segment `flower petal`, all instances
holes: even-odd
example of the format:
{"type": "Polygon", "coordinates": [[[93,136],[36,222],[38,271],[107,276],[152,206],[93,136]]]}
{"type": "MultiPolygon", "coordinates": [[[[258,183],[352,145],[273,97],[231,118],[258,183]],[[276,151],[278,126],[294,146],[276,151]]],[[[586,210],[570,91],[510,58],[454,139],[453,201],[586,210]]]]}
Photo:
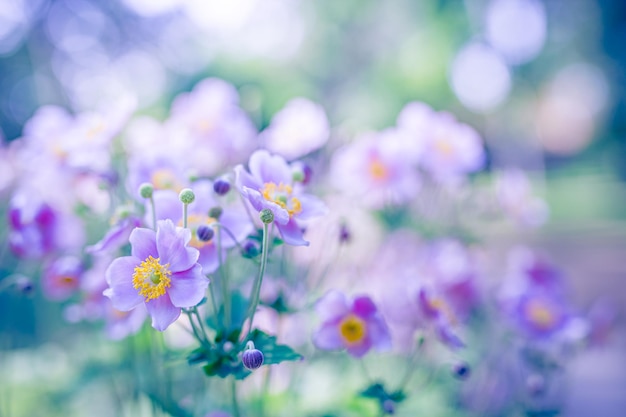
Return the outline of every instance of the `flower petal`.
{"type": "Polygon", "coordinates": [[[290,184],[292,180],[292,174],[288,164],[280,155],[271,155],[267,150],[256,150],[251,156],[249,162],[249,169],[253,177],[261,181],[262,184],[272,182],[276,184],[290,184]]]}
{"type": "Polygon", "coordinates": [[[328,323],[323,325],[320,329],[313,334],[313,342],[316,347],[323,350],[335,350],[344,348],[343,341],[340,335],[337,325],[328,323]]]}
{"type": "Polygon", "coordinates": [[[156,235],[153,230],[145,228],[134,228],[130,235],[129,240],[131,244],[131,254],[142,261],[148,258],[149,256],[158,257],[158,253],[156,243],[156,235]]]}
{"type": "Polygon", "coordinates": [[[191,240],[191,230],[184,228],[177,228],[170,219],[162,221],[158,221],[158,226],[156,234],[156,244],[161,264],[169,264],[169,271],[174,272],[185,271],[189,269],[197,262],[199,255],[198,250],[194,248],[185,246],[191,240]]]}
{"type": "Polygon", "coordinates": [[[171,286],[168,290],[169,297],[173,305],[179,307],[192,307],[198,304],[204,298],[209,281],[202,273],[202,267],[196,263],[192,269],[172,274],[171,281],[171,286]]]}
{"type": "Polygon", "coordinates": [[[285,224],[289,221],[290,217],[288,211],[280,206],[276,203],[267,200],[263,197],[259,191],[244,187],[244,196],[247,197],[253,207],[259,212],[265,209],[271,210],[274,215],[274,221],[278,224],[285,224]]]}
{"type": "Polygon", "coordinates": [[[198,263],[202,266],[203,274],[209,274],[215,272],[219,267],[218,251],[215,244],[211,243],[199,249],[199,256],[198,263]]]}
{"type": "Polygon", "coordinates": [[[283,224],[276,223],[276,225],[285,243],[296,246],[308,246],[309,242],[303,239],[303,232],[294,219],[290,219],[289,223],[283,224]]]}
{"type": "Polygon", "coordinates": [[[134,268],[142,262],[133,256],[116,258],[107,269],[105,273],[105,278],[110,287],[103,292],[106,297],[110,298],[113,305],[117,310],[124,311],[130,311],[142,303],[144,299],[133,286],[132,279],[134,268]]]}
{"type": "Polygon", "coordinates": [[[258,189],[262,188],[263,184],[258,180],[254,178],[246,171],[242,165],[239,165],[234,168],[236,178],[235,181],[236,187],[241,191],[245,187],[254,189],[258,189]]]}
{"type": "Polygon", "coordinates": [[[376,306],[370,298],[366,296],[361,296],[354,299],[353,304],[352,311],[358,316],[363,318],[367,318],[372,316],[376,314],[377,310],[376,306]]]}
{"type": "Polygon", "coordinates": [[[167,293],[159,297],[148,301],[144,304],[152,318],[152,327],[159,331],[163,331],[170,325],[177,320],[181,313],[181,309],[173,305],[168,294],[167,293]]]}
{"type": "Polygon", "coordinates": [[[323,322],[333,321],[334,322],[348,314],[351,311],[347,300],[344,294],[336,290],[330,290],[316,302],[315,309],[318,315],[323,322]]]}
{"type": "Polygon", "coordinates": [[[328,211],[326,205],[319,199],[310,195],[305,194],[299,195],[297,197],[301,203],[302,211],[296,215],[299,220],[309,220],[309,219],[325,215],[328,211]]]}
{"type": "Polygon", "coordinates": [[[351,345],[347,347],[347,349],[348,353],[355,357],[359,358],[363,356],[369,351],[372,346],[372,344],[369,338],[365,338],[361,343],[351,345]]]}

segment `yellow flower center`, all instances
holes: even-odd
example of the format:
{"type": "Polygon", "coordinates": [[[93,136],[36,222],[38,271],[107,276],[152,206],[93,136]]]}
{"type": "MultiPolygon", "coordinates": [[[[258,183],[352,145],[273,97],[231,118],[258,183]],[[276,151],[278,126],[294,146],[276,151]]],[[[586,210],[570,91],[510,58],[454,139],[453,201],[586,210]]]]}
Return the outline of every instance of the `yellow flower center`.
{"type": "MultiPolygon", "coordinates": [[[[198,214],[189,214],[188,217],[187,227],[192,231],[192,237],[188,245],[198,249],[202,248],[213,243],[213,240],[205,241],[200,240],[197,235],[197,228],[203,225],[209,226],[217,221],[215,218],[210,217],[206,215],[198,214]]],[[[182,218],[178,223],[179,228],[183,226],[182,218]]]]}
{"type": "Polygon", "coordinates": [[[444,299],[440,298],[433,298],[429,300],[429,302],[431,307],[445,315],[449,323],[453,325],[457,324],[457,319],[452,309],[448,303],[444,299]]]}
{"type": "Polygon", "coordinates": [[[376,158],[372,158],[369,164],[369,172],[372,178],[377,181],[383,181],[389,178],[389,171],[387,167],[381,162],[379,158],[375,157],[376,158]]]}
{"type": "Polygon", "coordinates": [[[61,276],[57,278],[57,281],[60,286],[67,287],[74,287],[77,283],[77,281],[75,277],[71,276],[61,276]]]}
{"type": "Polygon", "coordinates": [[[169,169],[158,169],[152,173],[151,178],[151,182],[155,189],[165,190],[166,189],[170,189],[176,191],[182,190],[183,186],[178,180],[174,173],[169,169]]]}
{"type": "Polygon", "coordinates": [[[282,183],[278,184],[271,182],[264,184],[264,188],[262,190],[262,195],[267,201],[271,201],[277,204],[288,212],[290,217],[302,211],[301,202],[296,197],[292,196],[293,189],[290,185],[286,185],[282,183]]]}
{"type": "Polygon", "coordinates": [[[358,317],[354,315],[349,315],[342,320],[339,326],[340,333],[344,340],[349,344],[354,344],[362,341],[366,333],[366,325],[364,321],[358,317]]]}
{"type": "Polygon", "coordinates": [[[171,286],[171,273],[169,270],[169,264],[162,265],[159,261],[161,259],[150,256],[139,265],[135,267],[132,280],[134,289],[137,289],[140,295],[146,297],[146,302],[158,298],[166,293],[166,289],[171,286]]]}
{"type": "Polygon", "coordinates": [[[540,300],[530,300],[526,306],[525,310],[530,321],[534,324],[543,329],[548,329],[554,326],[557,320],[555,315],[546,303],[540,300]]]}

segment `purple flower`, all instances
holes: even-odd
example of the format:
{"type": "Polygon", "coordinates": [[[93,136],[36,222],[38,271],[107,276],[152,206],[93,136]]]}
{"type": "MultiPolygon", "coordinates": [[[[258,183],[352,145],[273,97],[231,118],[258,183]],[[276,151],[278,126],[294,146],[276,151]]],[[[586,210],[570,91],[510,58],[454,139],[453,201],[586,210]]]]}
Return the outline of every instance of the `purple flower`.
{"type": "Polygon", "coordinates": [[[465,345],[457,335],[453,327],[458,324],[458,320],[450,304],[441,296],[434,296],[424,289],[419,292],[418,301],[418,305],[425,321],[432,323],[435,333],[441,342],[453,349],[464,347],[465,345]]]}
{"type": "Polygon", "coordinates": [[[62,301],[71,297],[79,289],[83,267],[80,259],[73,256],[66,256],[54,260],[46,265],[43,272],[41,285],[43,293],[48,299],[56,301],[62,301]]]}
{"type": "Polygon", "coordinates": [[[549,209],[545,201],[537,197],[533,193],[529,179],[523,171],[515,169],[509,169],[498,174],[496,181],[496,192],[499,203],[506,214],[514,221],[521,226],[537,227],[543,224],[547,221],[549,214],[549,209]]]}
{"type": "Polygon", "coordinates": [[[358,296],[351,302],[340,292],[331,290],[316,303],[316,310],[323,322],[321,326],[313,335],[313,342],[319,349],[328,350],[346,349],[352,356],[361,357],[373,347],[379,350],[385,350],[391,347],[391,338],[387,325],[371,299],[366,296],[358,296]]]}
{"type": "Polygon", "coordinates": [[[533,291],[524,294],[518,298],[513,313],[513,318],[521,331],[531,338],[544,338],[549,337],[555,334],[563,328],[571,317],[563,300],[555,294],[543,291],[533,291]]]}
{"type": "Polygon", "coordinates": [[[135,228],[129,238],[131,245],[131,255],[115,259],[106,271],[105,275],[109,287],[103,294],[110,298],[115,309],[122,311],[130,311],[144,303],[152,319],[152,326],[162,332],[179,317],[182,308],[195,306],[203,299],[209,280],[202,274],[202,268],[197,262],[199,255],[198,249],[188,247],[191,237],[191,230],[175,227],[171,220],[159,221],[156,232],[150,229],[142,228],[135,228]]]}
{"type": "Polygon", "coordinates": [[[324,214],[326,209],[323,203],[315,197],[299,192],[298,186],[293,184],[292,171],[286,161],[278,155],[272,155],[263,149],[252,154],[249,163],[250,174],[240,165],[235,168],[237,179],[237,185],[241,193],[259,213],[266,208],[273,213],[276,225],[283,239],[287,244],[303,246],[307,246],[310,242],[303,240],[303,232],[299,222],[324,214]]]}

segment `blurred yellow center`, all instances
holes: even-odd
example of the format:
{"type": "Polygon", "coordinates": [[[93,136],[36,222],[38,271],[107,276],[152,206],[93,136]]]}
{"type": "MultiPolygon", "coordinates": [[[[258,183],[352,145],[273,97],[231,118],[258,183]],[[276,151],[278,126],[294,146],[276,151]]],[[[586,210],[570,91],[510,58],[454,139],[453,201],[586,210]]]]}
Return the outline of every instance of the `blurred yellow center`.
{"type": "Polygon", "coordinates": [[[280,183],[278,185],[272,182],[265,183],[261,192],[265,200],[274,202],[287,211],[290,216],[300,213],[302,211],[301,202],[296,197],[292,196],[293,190],[291,186],[280,183]]]}
{"type": "Polygon", "coordinates": [[[447,138],[442,138],[440,139],[435,141],[435,142],[434,146],[437,151],[445,156],[449,156],[454,153],[454,148],[450,142],[447,138]]]}
{"type": "Polygon", "coordinates": [[[444,299],[440,298],[431,298],[429,301],[430,307],[440,312],[445,315],[450,324],[457,324],[457,319],[450,306],[444,299]]]}
{"type": "Polygon", "coordinates": [[[552,327],[556,322],[556,318],[551,310],[548,305],[543,302],[539,300],[530,300],[526,306],[526,312],[528,317],[531,322],[541,328],[547,329],[552,327]]]}
{"type": "Polygon", "coordinates": [[[166,289],[171,286],[171,273],[169,270],[169,264],[163,265],[159,263],[160,258],[154,258],[150,256],[139,265],[135,267],[132,279],[133,287],[138,290],[139,294],[146,298],[146,302],[160,297],[166,293],[166,289]]]}
{"type": "Polygon", "coordinates": [[[361,319],[353,315],[349,315],[340,323],[339,327],[340,333],[343,338],[348,344],[352,344],[360,342],[364,338],[366,331],[365,322],[361,319]]]}
{"type": "Polygon", "coordinates": [[[387,179],[389,176],[389,172],[387,168],[378,158],[375,158],[370,161],[369,168],[369,172],[372,178],[375,180],[381,181],[387,179]]]}
{"type": "Polygon", "coordinates": [[[151,176],[151,182],[155,189],[161,189],[159,190],[170,189],[176,191],[182,190],[183,186],[179,182],[175,175],[171,170],[167,169],[158,169],[153,172],[151,176]]]}

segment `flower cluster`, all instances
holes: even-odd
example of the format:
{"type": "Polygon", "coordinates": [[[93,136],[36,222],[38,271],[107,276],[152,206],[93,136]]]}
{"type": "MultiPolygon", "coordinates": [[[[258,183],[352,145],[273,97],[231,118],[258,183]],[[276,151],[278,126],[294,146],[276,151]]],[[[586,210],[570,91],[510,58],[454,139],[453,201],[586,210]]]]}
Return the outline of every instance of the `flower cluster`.
{"type": "MultiPolygon", "coordinates": [[[[610,326],[610,315],[598,313],[588,317],[568,301],[567,277],[545,255],[529,248],[511,248],[507,266],[497,263],[503,257],[489,240],[488,225],[519,228],[539,226],[548,219],[547,205],[532,189],[531,177],[514,168],[491,173],[486,170],[487,151],[478,131],[449,114],[415,101],[404,105],[393,126],[378,131],[359,131],[350,141],[339,143],[323,107],[305,98],[293,98],[260,130],[239,103],[238,90],[228,82],[210,77],[176,98],[164,120],[134,114],[134,103],[121,103],[116,111],[71,114],[58,107],[41,107],[6,151],[16,163],[7,208],[8,246],[17,259],[42,266],[37,273],[15,264],[16,274],[0,282],[0,287],[38,288],[48,301],[61,304],[68,323],[88,322],[112,340],[138,339],[154,330],[163,332],[168,352],[202,368],[187,372],[236,380],[266,378],[260,396],[245,390],[233,394],[233,413],[240,416],[239,400],[250,414],[255,404],[264,402],[270,389],[286,391],[309,376],[303,369],[345,369],[345,384],[361,401],[375,401],[379,414],[391,415],[423,393],[410,382],[453,362],[449,375],[473,382],[459,389],[439,379],[432,382],[477,415],[499,415],[506,409],[526,406],[513,392],[541,391],[555,373],[555,365],[585,343],[600,339],[610,326]],[[493,362],[527,374],[531,385],[511,379],[488,410],[470,399],[493,388],[493,362]],[[374,369],[370,357],[387,359],[401,370],[374,369]],[[353,376],[352,359],[359,359],[366,381],[353,376]],[[299,361],[281,366],[272,374],[269,367],[287,361],[299,361]]],[[[184,399],[161,398],[161,407],[182,415],[226,409],[219,394],[207,407],[192,408],[184,399]]],[[[147,398],[158,398],[162,391],[145,388],[147,398]]]]}

